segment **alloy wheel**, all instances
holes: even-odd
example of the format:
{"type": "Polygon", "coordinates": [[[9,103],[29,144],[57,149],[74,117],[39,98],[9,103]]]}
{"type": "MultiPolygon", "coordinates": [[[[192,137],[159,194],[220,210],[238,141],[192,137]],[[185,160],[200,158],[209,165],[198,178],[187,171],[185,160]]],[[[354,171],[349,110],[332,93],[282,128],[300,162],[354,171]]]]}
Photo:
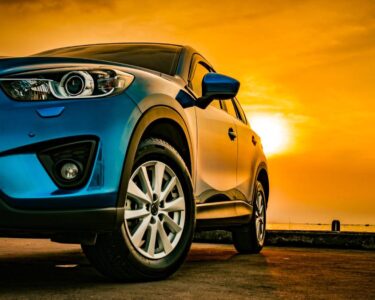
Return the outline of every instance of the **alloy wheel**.
{"type": "Polygon", "coordinates": [[[133,173],[128,185],[127,196],[125,203],[125,210],[124,215],[126,232],[136,250],[145,257],[152,259],[160,259],[171,253],[178,243],[181,237],[184,228],[185,220],[185,211],[186,207],[184,193],[180,181],[172,169],[165,163],[158,161],[148,161],[139,166],[133,173]]]}
{"type": "Polygon", "coordinates": [[[265,219],[265,206],[264,195],[260,190],[257,194],[255,210],[255,222],[256,234],[258,242],[261,246],[264,242],[265,236],[266,227],[265,229],[266,224],[265,219]]]}

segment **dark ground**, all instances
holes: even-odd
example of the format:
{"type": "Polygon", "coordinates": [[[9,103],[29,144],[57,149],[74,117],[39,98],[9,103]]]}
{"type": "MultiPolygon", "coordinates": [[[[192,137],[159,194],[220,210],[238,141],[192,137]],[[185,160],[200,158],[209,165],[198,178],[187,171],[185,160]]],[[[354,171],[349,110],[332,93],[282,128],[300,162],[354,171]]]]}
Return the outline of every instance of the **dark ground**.
{"type": "MultiPolygon", "coordinates": [[[[371,250],[375,250],[375,232],[343,232],[330,231],[285,230],[267,230],[266,241],[266,245],[271,246],[303,247],[318,248],[344,249],[371,250]]],[[[230,231],[217,230],[209,231],[197,232],[195,235],[195,241],[205,243],[213,243],[232,244],[232,235],[230,231]]]]}
{"type": "Polygon", "coordinates": [[[189,258],[180,271],[166,281],[148,283],[126,284],[112,283],[105,280],[89,265],[78,246],[57,244],[44,240],[0,239],[0,299],[129,299],[239,299],[247,298],[260,299],[271,299],[275,298],[294,299],[375,299],[375,251],[266,247],[260,255],[238,255],[231,245],[194,244],[190,253],[189,258]]]}

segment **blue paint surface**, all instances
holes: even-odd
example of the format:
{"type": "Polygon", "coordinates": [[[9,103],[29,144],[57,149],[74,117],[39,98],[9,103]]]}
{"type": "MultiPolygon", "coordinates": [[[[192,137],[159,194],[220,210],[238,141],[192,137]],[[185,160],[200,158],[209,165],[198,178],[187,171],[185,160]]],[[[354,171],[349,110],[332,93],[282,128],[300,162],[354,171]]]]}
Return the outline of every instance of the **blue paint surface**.
{"type": "Polygon", "coordinates": [[[19,102],[12,100],[0,90],[0,198],[12,207],[23,209],[71,209],[116,207],[117,198],[121,175],[127,149],[131,135],[141,114],[137,106],[125,93],[115,96],[101,99],[42,101],[19,102]],[[42,165],[33,149],[34,145],[62,138],[71,138],[88,135],[98,137],[99,145],[92,171],[85,187],[75,190],[67,190],[59,189],[54,183],[42,165]],[[27,146],[27,153],[16,153],[12,154],[12,150],[18,149],[27,146]]]}

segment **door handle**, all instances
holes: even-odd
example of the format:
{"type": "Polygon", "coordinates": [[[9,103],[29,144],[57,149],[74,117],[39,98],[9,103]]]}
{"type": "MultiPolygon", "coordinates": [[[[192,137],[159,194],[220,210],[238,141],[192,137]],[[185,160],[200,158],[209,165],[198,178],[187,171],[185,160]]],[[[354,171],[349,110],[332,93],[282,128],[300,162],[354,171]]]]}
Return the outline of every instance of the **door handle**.
{"type": "Polygon", "coordinates": [[[257,142],[255,137],[253,134],[252,138],[252,142],[254,146],[258,143],[257,142]]]}
{"type": "Polygon", "coordinates": [[[233,128],[229,128],[228,133],[229,138],[233,141],[235,140],[237,136],[233,128]]]}

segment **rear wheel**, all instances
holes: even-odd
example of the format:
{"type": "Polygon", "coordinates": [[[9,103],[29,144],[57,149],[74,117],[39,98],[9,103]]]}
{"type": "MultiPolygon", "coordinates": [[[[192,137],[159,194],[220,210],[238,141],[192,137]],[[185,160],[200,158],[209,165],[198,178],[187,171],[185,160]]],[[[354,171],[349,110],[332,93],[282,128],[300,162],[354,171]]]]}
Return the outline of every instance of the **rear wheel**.
{"type": "Polygon", "coordinates": [[[234,245],[237,251],[241,253],[259,253],[263,247],[265,239],[266,231],[266,202],[265,193],[261,182],[257,181],[256,186],[255,196],[253,204],[253,215],[250,223],[243,226],[232,231],[232,236],[234,245]]]}
{"type": "Polygon", "coordinates": [[[166,278],[175,272],[183,262],[191,246],[195,222],[195,210],[191,180],[187,169],[182,159],[175,149],[164,141],[152,138],[145,141],[140,145],[135,160],[132,174],[128,184],[127,193],[124,206],[124,216],[123,223],[120,229],[111,233],[98,236],[95,246],[82,246],[85,253],[94,266],[103,274],[116,280],[136,281],[155,280],[166,278]]]}

